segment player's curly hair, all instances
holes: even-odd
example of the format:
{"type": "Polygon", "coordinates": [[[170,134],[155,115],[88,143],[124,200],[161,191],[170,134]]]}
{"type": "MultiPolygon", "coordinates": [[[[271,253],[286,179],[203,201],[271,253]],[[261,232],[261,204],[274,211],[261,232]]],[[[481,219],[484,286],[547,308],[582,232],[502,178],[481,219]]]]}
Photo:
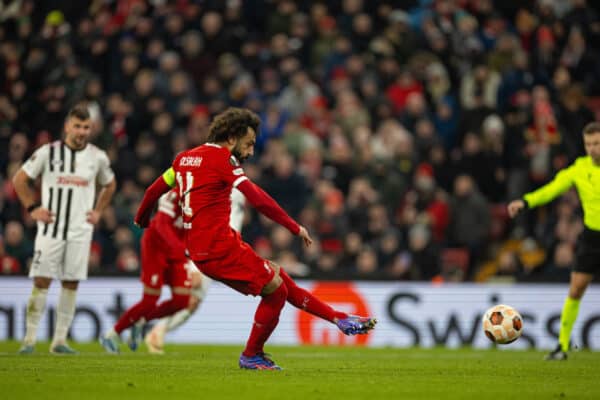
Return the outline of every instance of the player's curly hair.
{"type": "Polygon", "coordinates": [[[260,124],[260,119],[255,113],[250,110],[241,108],[230,107],[223,112],[217,115],[212,122],[209,128],[209,133],[208,142],[223,142],[230,138],[242,138],[247,132],[248,127],[251,127],[257,134],[259,133],[258,128],[260,124]]]}

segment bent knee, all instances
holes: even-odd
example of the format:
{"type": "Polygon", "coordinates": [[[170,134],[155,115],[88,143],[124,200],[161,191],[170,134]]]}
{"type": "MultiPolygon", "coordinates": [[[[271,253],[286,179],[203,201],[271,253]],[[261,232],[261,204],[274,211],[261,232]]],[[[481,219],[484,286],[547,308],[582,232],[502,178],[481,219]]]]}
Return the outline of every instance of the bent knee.
{"type": "Polygon", "coordinates": [[[282,285],[284,285],[282,278],[277,274],[271,279],[271,281],[264,286],[262,291],[261,294],[264,295],[268,295],[272,293],[276,290],[282,285]]]}

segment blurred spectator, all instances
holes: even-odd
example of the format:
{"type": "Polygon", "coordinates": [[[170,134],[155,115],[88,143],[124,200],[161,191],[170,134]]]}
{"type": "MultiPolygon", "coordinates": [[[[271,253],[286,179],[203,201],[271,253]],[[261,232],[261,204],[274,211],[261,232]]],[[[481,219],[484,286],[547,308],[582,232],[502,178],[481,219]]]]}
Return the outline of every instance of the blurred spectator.
{"type": "Polygon", "coordinates": [[[467,248],[469,252],[470,265],[466,276],[471,276],[474,272],[478,263],[484,255],[485,245],[489,236],[490,231],[491,219],[488,203],[478,190],[472,178],[468,175],[458,175],[454,182],[454,193],[450,200],[450,223],[448,227],[448,240],[454,246],[467,248]]]}
{"type": "Polygon", "coordinates": [[[572,245],[563,241],[556,247],[552,256],[552,259],[544,271],[544,280],[550,280],[550,281],[567,283],[570,279],[571,270],[575,261],[575,252],[572,245]]]}
{"type": "Polygon", "coordinates": [[[408,234],[408,241],[411,258],[411,264],[412,274],[411,279],[430,280],[440,273],[440,260],[439,247],[433,242],[430,230],[426,225],[420,224],[416,224],[411,227],[408,234]]]}
{"type": "Polygon", "coordinates": [[[18,265],[17,271],[27,272],[29,264],[29,261],[33,254],[33,243],[25,237],[23,226],[17,221],[8,221],[4,228],[4,250],[6,255],[12,257],[17,261],[18,265]]]}

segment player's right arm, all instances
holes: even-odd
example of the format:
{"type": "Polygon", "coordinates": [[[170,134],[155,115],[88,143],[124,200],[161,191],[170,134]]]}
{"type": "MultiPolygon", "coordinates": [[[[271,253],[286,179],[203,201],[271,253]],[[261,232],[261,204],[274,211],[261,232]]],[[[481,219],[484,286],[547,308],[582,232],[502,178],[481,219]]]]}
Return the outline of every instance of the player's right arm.
{"type": "Polygon", "coordinates": [[[522,209],[527,208],[534,208],[548,203],[572,187],[576,170],[576,165],[574,164],[562,170],[556,175],[552,181],[536,190],[532,192],[525,194],[522,199],[517,199],[508,204],[508,211],[510,216],[513,217],[522,209]]]}
{"type": "Polygon", "coordinates": [[[248,179],[236,158],[232,155],[217,161],[216,165],[221,175],[222,179],[234,189],[237,189],[245,196],[249,203],[261,213],[286,228],[292,233],[301,237],[307,246],[312,243],[312,239],[305,228],[301,226],[283,210],[275,200],[259,187],[248,179]]]}
{"type": "Polygon", "coordinates": [[[147,227],[149,223],[151,214],[154,207],[159,198],[173,187],[176,185],[175,173],[172,167],[167,170],[149,186],[145,193],[134,219],[135,224],[143,228],[147,227]]]}
{"type": "Polygon", "coordinates": [[[30,185],[30,180],[36,179],[42,172],[48,160],[48,155],[49,149],[48,145],[44,145],[37,150],[14,175],[13,180],[13,184],[16,192],[21,202],[30,214],[32,219],[45,223],[52,223],[54,214],[46,208],[38,201],[35,193],[30,185]]]}

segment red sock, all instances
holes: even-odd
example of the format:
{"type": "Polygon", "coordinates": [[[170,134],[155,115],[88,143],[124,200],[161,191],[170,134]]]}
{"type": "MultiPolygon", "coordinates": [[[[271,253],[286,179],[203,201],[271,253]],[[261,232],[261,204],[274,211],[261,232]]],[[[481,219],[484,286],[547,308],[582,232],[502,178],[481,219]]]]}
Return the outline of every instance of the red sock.
{"type": "Polygon", "coordinates": [[[114,326],[115,333],[119,333],[131,326],[135,323],[141,318],[146,316],[146,314],[154,309],[159,298],[159,296],[144,293],[142,299],[137,303],[131,307],[122,315],[114,326]]]}
{"type": "Polygon", "coordinates": [[[262,297],[255,314],[254,323],[245,349],[242,355],[250,357],[262,352],[264,345],[279,322],[279,316],[284,305],[288,294],[285,283],[283,283],[272,293],[262,297]]]}
{"type": "Polygon", "coordinates": [[[348,314],[334,310],[333,308],[316,297],[304,289],[299,287],[287,273],[281,268],[280,271],[280,275],[287,287],[288,291],[287,301],[296,307],[328,321],[333,322],[335,318],[340,319],[348,318],[348,314]]]}
{"type": "Polygon", "coordinates": [[[172,298],[159,304],[146,315],[145,316],[146,321],[164,317],[169,316],[187,307],[189,302],[190,295],[173,294],[172,298]]]}

